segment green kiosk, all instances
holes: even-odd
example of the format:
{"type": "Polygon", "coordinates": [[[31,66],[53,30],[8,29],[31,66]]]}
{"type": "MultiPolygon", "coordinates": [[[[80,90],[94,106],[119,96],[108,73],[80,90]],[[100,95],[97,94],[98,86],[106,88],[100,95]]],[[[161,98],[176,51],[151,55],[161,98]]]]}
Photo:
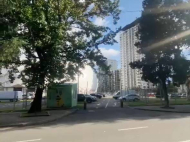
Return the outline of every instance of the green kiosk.
{"type": "Polygon", "coordinates": [[[60,84],[52,85],[52,86],[48,88],[47,95],[47,107],[50,108],[62,108],[60,107],[67,108],[71,108],[77,106],[77,84],[66,83],[64,84],[60,84]]]}

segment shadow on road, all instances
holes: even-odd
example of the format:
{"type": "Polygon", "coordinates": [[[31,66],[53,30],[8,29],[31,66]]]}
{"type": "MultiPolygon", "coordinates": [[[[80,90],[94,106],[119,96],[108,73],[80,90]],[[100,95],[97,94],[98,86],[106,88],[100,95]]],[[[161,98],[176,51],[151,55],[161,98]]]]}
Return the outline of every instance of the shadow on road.
{"type": "Polygon", "coordinates": [[[77,112],[71,115],[64,117],[63,118],[53,122],[44,124],[42,125],[27,127],[17,127],[1,130],[0,131],[12,131],[22,129],[27,129],[31,128],[40,129],[44,127],[53,127],[51,128],[58,127],[67,127],[72,125],[89,123],[98,124],[115,123],[118,121],[124,121],[137,120],[144,121],[154,119],[164,120],[171,119],[176,119],[190,117],[190,114],[169,113],[160,112],[156,112],[137,110],[129,108],[120,108],[118,107],[116,108],[99,109],[95,110],[80,110],[77,112]]]}

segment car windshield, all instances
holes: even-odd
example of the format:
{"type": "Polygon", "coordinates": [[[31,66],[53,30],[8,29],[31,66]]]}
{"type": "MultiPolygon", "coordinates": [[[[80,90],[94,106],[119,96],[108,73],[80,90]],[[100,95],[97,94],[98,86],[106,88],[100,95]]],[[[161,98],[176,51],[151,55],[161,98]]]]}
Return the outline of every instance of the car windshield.
{"type": "Polygon", "coordinates": [[[0,142],[190,142],[190,0],[0,0],[0,142]]]}

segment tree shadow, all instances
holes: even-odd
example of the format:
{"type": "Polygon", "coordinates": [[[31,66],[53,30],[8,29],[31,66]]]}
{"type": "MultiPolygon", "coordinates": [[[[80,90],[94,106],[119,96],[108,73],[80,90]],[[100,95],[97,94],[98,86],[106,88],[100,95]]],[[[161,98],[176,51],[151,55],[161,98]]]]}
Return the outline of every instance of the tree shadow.
{"type": "Polygon", "coordinates": [[[116,123],[119,121],[127,121],[136,120],[143,121],[156,119],[163,120],[174,119],[178,119],[188,117],[190,117],[190,114],[186,113],[187,114],[177,113],[155,112],[151,111],[138,110],[130,108],[124,108],[115,107],[111,108],[106,108],[108,109],[102,108],[97,109],[79,110],[79,111],[75,113],[62,118],[56,121],[49,123],[45,123],[47,124],[33,126],[27,127],[16,127],[8,129],[2,130],[0,130],[0,132],[5,131],[11,131],[28,129],[32,128],[33,129],[41,129],[44,127],[49,127],[53,128],[60,127],[67,127],[78,124],[83,124],[87,123],[96,124],[109,124],[116,123]]]}

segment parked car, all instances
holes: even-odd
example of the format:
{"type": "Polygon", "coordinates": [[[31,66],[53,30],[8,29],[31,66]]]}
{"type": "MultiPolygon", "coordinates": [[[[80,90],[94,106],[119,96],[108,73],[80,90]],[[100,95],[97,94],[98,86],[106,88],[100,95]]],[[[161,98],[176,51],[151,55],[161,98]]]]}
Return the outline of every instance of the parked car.
{"type": "Polygon", "coordinates": [[[91,98],[93,102],[97,101],[97,97],[89,95],[85,95],[86,98],[90,97],[91,98]]]}
{"type": "Polygon", "coordinates": [[[102,98],[102,95],[96,94],[89,94],[92,96],[96,97],[100,99],[102,98]]]}
{"type": "Polygon", "coordinates": [[[148,93],[147,96],[150,97],[154,97],[155,98],[156,97],[155,93],[148,93]]]}
{"type": "Polygon", "coordinates": [[[117,93],[112,97],[117,100],[117,99],[121,97],[121,95],[119,91],[118,93],[117,93]]]}
{"type": "Polygon", "coordinates": [[[105,94],[99,93],[96,94],[103,96],[101,97],[105,97],[105,94]]]}
{"type": "Polygon", "coordinates": [[[134,94],[129,94],[131,95],[127,95],[119,97],[119,100],[128,101],[139,101],[140,99],[140,97],[138,95],[134,94]]]}
{"type": "Polygon", "coordinates": [[[187,94],[186,93],[182,93],[181,96],[181,98],[186,98],[187,96],[187,94]]]}
{"type": "Polygon", "coordinates": [[[171,94],[170,97],[172,99],[181,98],[180,94],[174,93],[175,94],[171,94]]]}
{"type": "Polygon", "coordinates": [[[102,94],[103,97],[105,97],[105,94],[102,94]]]}
{"type": "Polygon", "coordinates": [[[78,102],[84,102],[86,98],[86,102],[88,103],[92,103],[93,101],[92,97],[89,97],[83,94],[79,94],[77,95],[78,97],[78,102]]]}

